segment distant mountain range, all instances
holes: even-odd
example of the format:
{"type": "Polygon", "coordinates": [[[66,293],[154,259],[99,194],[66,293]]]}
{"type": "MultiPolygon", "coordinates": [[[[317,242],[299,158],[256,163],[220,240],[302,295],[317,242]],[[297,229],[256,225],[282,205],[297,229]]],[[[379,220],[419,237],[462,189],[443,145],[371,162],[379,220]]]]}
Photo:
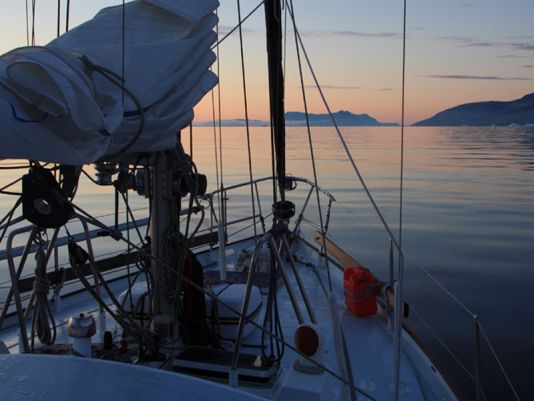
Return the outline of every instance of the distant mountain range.
{"type": "Polygon", "coordinates": [[[489,126],[494,125],[499,126],[516,125],[529,125],[534,124],[534,92],[516,100],[507,102],[503,101],[488,101],[464,104],[440,112],[428,119],[420,121],[414,124],[416,126],[489,126]]]}
{"type": "MultiPolygon", "coordinates": [[[[380,122],[367,114],[356,114],[342,110],[332,114],[333,115],[338,126],[398,126],[398,123],[386,123],[380,122]]],[[[287,112],[285,115],[286,126],[306,126],[306,120],[305,113],[299,112],[287,112]]],[[[333,124],[329,114],[316,114],[310,113],[308,114],[310,126],[333,126],[333,124]]],[[[224,126],[245,126],[245,119],[231,119],[229,120],[224,120],[220,123],[224,126]]],[[[267,121],[255,120],[249,120],[249,126],[268,126],[271,124],[267,121]]],[[[199,122],[194,125],[201,126],[211,126],[214,122],[199,122]]]]}

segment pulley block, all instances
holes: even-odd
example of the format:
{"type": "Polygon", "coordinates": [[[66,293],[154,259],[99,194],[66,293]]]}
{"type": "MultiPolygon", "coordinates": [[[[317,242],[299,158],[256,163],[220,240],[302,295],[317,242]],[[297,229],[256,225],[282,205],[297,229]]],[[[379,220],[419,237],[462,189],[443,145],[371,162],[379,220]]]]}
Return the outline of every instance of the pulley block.
{"type": "Polygon", "coordinates": [[[278,219],[282,219],[286,220],[289,219],[295,215],[295,206],[293,202],[287,201],[279,201],[274,204],[272,208],[274,216],[278,218],[278,219]]]}
{"type": "Polygon", "coordinates": [[[58,228],[64,225],[70,219],[74,212],[73,208],[68,201],[56,180],[51,171],[41,167],[32,167],[29,173],[23,176],[22,182],[23,216],[32,223],[40,227],[47,228],[58,228]]]}

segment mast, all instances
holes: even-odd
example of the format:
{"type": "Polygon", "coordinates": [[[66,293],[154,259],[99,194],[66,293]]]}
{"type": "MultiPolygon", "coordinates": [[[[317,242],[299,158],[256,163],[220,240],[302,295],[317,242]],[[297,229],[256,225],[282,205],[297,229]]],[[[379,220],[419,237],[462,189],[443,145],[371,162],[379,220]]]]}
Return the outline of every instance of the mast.
{"type": "Polygon", "coordinates": [[[281,12],[281,4],[280,0],[265,0],[265,8],[267,43],[268,67],[270,104],[271,127],[271,134],[274,138],[276,174],[278,178],[278,184],[281,200],[285,201],[285,143],[284,81],[282,63],[282,35],[281,12]]]}
{"type": "Polygon", "coordinates": [[[174,316],[176,311],[176,303],[169,294],[177,285],[177,275],[170,272],[173,268],[178,269],[167,254],[166,244],[168,232],[170,228],[179,224],[179,216],[180,199],[173,190],[173,171],[175,167],[175,159],[172,152],[157,152],[152,157],[151,177],[152,181],[152,194],[150,230],[151,236],[151,254],[154,258],[151,263],[151,271],[153,282],[153,311],[155,316],[159,315],[174,316]],[[169,262],[167,266],[162,266],[162,261],[169,262]]]}

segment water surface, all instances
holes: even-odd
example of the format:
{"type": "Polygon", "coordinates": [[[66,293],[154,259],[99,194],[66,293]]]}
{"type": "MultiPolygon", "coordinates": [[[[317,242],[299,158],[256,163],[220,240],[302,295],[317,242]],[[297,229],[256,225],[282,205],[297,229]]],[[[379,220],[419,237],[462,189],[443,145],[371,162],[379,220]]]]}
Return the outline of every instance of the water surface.
{"type": "MultiPolygon", "coordinates": [[[[420,336],[453,372],[468,395],[474,385],[432,336],[427,328],[434,330],[468,370],[473,371],[474,324],[471,316],[420,270],[425,268],[471,311],[479,315],[482,325],[524,400],[532,390],[531,377],[534,355],[534,316],[531,310],[534,296],[534,128],[436,128],[419,127],[406,129],[403,224],[402,242],[406,253],[406,298],[413,308],[410,322],[420,336]]],[[[388,256],[389,238],[365,194],[332,128],[312,128],[319,184],[336,196],[329,232],[332,238],[383,279],[388,278],[388,256]]],[[[382,128],[342,128],[346,140],[376,202],[393,232],[398,236],[399,204],[400,129],[392,127],[382,128]]],[[[226,186],[249,179],[245,128],[223,128],[223,179],[226,186]]],[[[313,178],[306,128],[290,127],[287,134],[287,171],[293,175],[313,178]]],[[[216,189],[213,129],[194,127],[192,150],[199,170],[209,176],[209,190],[216,189]]],[[[97,216],[113,211],[112,188],[98,188],[83,179],[76,200],[79,205],[97,216]]],[[[255,128],[251,129],[253,170],[254,178],[271,175],[269,128],[255,128]]],[[[487,346],[482,344],[484,390],[489,400],[512,399],[487,346]]],[[[130,198],[138,216],[146,215],[146,201],[131,193],[130,198]]],[[[4,214],[12,204],[13,197],[0,196],[0,209],[4,214]]],[[[18,171],[0,171],[2,184],[18,176],[18,171]]],[[[292,196],[301,199],[306,193],[297,191],[292,196]]],[[[189,152],[190,144],[184,134],[184,147],[189,152]]],[[[238,204],[248,201],[246,190],[238,204]]],[[[7,278],[2,264],[2,279],[7,278]]],[[[105,218],[111,224],[112,216],[105,218]]]]}

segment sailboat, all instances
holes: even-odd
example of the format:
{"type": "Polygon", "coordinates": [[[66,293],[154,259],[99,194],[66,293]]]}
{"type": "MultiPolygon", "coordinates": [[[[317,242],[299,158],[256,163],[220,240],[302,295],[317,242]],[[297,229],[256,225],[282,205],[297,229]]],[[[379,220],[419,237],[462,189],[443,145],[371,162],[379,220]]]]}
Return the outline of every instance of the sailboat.
{"type": "MultiPolygon", "coordinates": [[[[273,176],[206,191],[207,182],[181,144],[181,135],[193,121],[193,106],[217,85],[217,77],[210,68],[216,59],[217,0],[137,0],[100,11],[93,19],[69,31],[43,47],[28,46],[6,53],[0,59],[1,158],[30,160],[26,173],[21,177],[22,193],[2,222],[2,259],[8,266],[10,281],[0,318],[0,398],[32,400],[298,400],[459,400],[464,398],[447,374],[402,323],[410,308],[402,300],[401,278],[381,281],[329,238],[329,217],[334,197],[314,180],[287,175],[285,167],[284,89],[282,49],[282,1],[262,1],[266,23],[273,166],[273,176]],[[149,202],[149,218],[137,220],[126,203],[127,224],[108,224],[77,206],[77,188],[83,165],[93,164],[96,185],[114,185],[115,201],[137,193],[149,202]],[[232,219],[229,213],[233,194],[250,192],[251,214],[232,219]],[[110,257],[100,256],[94,244],[103,239],[127,249],[110,257]],[[271,210],[262,209],[258,186],[272,186],[271,210]],[[305,238],[301,226],[315,217],[315,240],[305,238]],[[291,195],[296,186],[309,188],[299,205],[291,195]],[[135,242],[128,233],[147,227],[147,235],[135,242]],[[232,230],[246,223],[251,235],[234,236],[232,230]],[[69,262],[63,269],[53,262],[62,256],[69,262]],[[318,211],[309,212],[310,199],[317,199],[318,211]]],[[[291,18],[295,22],[293,5],[286,2],[291,18]]],[[[394,241],[390,252],[392,267],[394,250],[400,251],[394,241]]]]}

